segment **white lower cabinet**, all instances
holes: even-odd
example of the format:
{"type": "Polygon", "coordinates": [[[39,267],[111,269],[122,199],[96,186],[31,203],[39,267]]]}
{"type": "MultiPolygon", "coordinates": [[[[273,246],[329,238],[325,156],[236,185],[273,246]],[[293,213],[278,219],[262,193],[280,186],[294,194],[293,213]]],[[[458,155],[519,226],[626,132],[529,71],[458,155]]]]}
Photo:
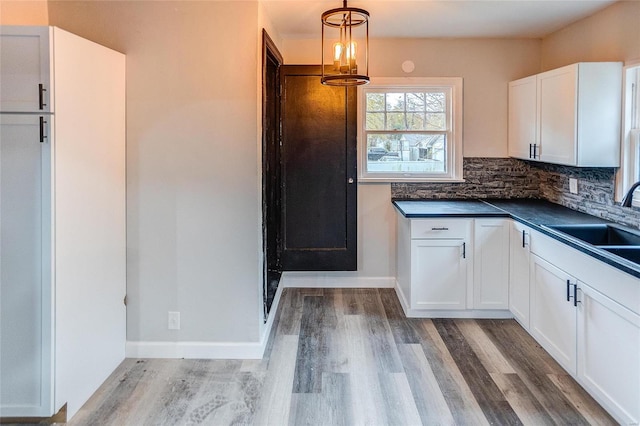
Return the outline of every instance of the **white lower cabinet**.
{"type": "Polygon", "coordinates": [[[571,374],[575,376],[576,368],[576,313],[573,304],[573,290],[577,280],[562,270],[535,255],[531,255],[531,277],[530,281],[531,303],[530,334],[571,374]]]}
{"type": "Polygon", "coordinates": [[[621,424],[640,424],[640,280],[607,265],[559,242],[536,232],[532,240],[530,270],[530,334],[621,424]]]}
{"type": "Polygon", "coordinates": [[[474,268],[473,297],[473,309],[509,309],[509,245],[510,219],[474,219],[474,254],[473,258],[474,268]]]}
{"type": "Polygon", "coordinates": [[[577,314],[577,379],[603,406],[616,415],[617,419],[624,424],[640,424],[640,316],[608,298],[584,283],[579,282],[577,314]]]}
{"type": "Polygon", "coordinates": [[[466,242],[462,239],[424,239],[411,241],[411,309],[466,309],[467,277],[466,242]]]}
{"type": "Polygon", "coordinates": [[[510,318],[509,309],[509,219],[479,218],[406,219],[400,214],[398,218],[397,275],[397,291],[406,314],[411,317],[510,318]]]}
{"type": "Polygon", "coordinates": [[[529,285],[530,279],[530,244],[531,230],[526,226],[513,220],[510,225],[509,264],[509,308],[517,321],[527,330],[529,330],[530,306],[530,289],[529,285]]]}

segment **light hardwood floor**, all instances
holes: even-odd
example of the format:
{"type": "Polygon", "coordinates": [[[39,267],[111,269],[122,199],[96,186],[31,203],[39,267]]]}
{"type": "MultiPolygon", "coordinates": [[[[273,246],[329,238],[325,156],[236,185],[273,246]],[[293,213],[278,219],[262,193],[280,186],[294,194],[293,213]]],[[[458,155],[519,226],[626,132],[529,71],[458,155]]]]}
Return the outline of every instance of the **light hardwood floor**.
{"type": "Polygon", "coordinates": [[[191,360],[127,359],[71,421],[70,425],[245,425],[480,425],[485,424],[508,425],[557,425],[617,424],[514,320],[431,320],[406,318],[392,289],[284,289],[268,348],[263,360],[191,360]]]}

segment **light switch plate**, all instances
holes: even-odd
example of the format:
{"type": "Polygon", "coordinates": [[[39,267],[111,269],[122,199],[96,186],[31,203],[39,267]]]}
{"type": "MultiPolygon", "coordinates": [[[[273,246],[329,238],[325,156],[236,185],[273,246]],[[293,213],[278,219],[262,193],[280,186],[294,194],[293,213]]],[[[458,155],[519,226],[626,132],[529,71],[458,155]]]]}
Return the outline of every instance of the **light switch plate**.
{"type": "Polygon", "coordinates": [[[577,179],[573,178],[570,178],[569,181],[569,185],[570,193],[573,194],[578,194],[578,188],[577,179]]]}

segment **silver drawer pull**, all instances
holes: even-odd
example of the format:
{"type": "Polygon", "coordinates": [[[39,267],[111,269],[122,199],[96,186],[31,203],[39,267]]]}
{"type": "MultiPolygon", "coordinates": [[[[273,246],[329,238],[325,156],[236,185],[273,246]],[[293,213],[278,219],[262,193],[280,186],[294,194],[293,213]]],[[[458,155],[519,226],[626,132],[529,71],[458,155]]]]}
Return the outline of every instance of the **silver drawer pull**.
{"type": "Polygon", "coordinates": [[[445,231],[450,229],[447,227],[432,227],[431,230],[434,231],[445,231]]]}

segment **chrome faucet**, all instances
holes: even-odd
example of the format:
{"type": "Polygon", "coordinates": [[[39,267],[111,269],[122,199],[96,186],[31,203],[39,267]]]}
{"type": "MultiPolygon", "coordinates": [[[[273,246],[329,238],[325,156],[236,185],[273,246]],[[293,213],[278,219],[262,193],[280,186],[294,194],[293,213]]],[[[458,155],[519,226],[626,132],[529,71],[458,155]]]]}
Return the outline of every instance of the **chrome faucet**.
{"type": "Polygon", "coordinates": [[[633,196],[634,191],[640,186],[640,181],[634,183],[626,194],[622,201],[621,206],[624,207],[630,207],[632,206],[633,196]]]}

